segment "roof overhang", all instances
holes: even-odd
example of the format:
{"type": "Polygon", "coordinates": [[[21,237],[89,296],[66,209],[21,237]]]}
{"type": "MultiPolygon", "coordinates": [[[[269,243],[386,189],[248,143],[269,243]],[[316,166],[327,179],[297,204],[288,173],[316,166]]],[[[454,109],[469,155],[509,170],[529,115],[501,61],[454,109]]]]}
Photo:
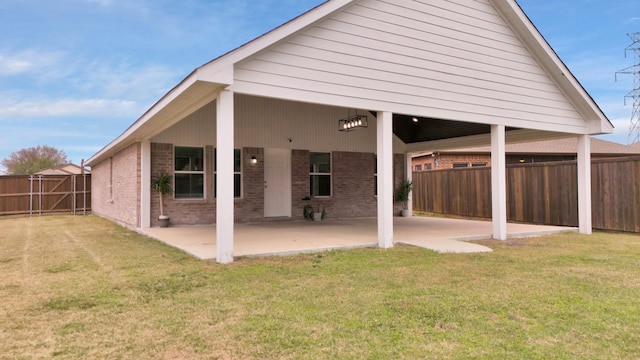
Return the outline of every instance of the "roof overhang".
{"type": "Polygon", "coordinates": [[[91,166],[136,142],[149,138],[176,123],[183,118],[216,98],[218,92],[225,87],[233,84],[233,70],[236,63],[299,31],[309,25],[351,4],[355,0],[332,0],[327,1],[286,23],[259,37],[207,63],[196,69],[165,95],[124,132],[114,140],[86,161],[86,165],[91,166]]]}
{"type": "Polygon", "coordinates": [[[233,75],[228,72],[207,72],[198,70],[192,73],[157,102],[134,123],[118,137],[86,161],[86,165],[91,166],[135,143],[152,137],[170,127],[208,103],[214,100],[221,89],[227,86],[233,75]]]}
{"type": "MultiPolygon", "coordinates": [[[[310,25],[354,3],[359,0],[329,0],[300,16],[196,69],[175,87],[168,92],[121,135],[89,159],[86,164],[90,166],[95,164],[136,142],[148,139],[171,126],[216,98],[219,91],[234,83],[234,66],[239,62],[300,31],[310,25]]],[[[516,34],[571,102],[587,123],[586,128],[588,134],[612,133],[613,126],[606,116],[558,56],[519,6],[515,0],[490,0],[508,23],[516,34]]],[[[429,146],[441,143],[456,143],[463,138],[467,146],[470,139],[481,139],[484,143],[488,135],[485,130],[477,134],[470,133],[450,139],[433,139],[427,142],[429,146]]],[[[407,145],[407,149],[425,149],[426,142],[418,142],[407,145]]],[[[526,129],[507,132],[513,136],[520,133],[530,134],[526,129]]],[[[537,134],[552,134],[544,131],[532,131],[537,134]]]]}

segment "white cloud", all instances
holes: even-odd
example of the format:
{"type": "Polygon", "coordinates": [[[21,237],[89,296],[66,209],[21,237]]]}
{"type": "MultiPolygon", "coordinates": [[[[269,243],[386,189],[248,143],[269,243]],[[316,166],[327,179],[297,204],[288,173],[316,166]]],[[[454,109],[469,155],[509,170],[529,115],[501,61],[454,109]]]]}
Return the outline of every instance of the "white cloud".
{"type": "Polygon", "coordinates": [[[76,116],[96,117],[115,116],[135,118],[147,110],[142,106],[147,106],[167,92],[183,75],[165,65],[134,64],[124,59],[107,59],[101,58],[88,60],[62,53],[56,53],[27,49],[8,56],[0,53],[0,76],[7,75],[17,76],[23,80],[13,82],[0,93],[0,119],[21,118],[76,116]],[[23,84],[29,84],[29,90],[23,88],[23,84]]]}
{"type": "Polygon", "coordinates": [[[167,66],[153,65],[133,65],[122,61],[117,64],[109,63],[102,60],[97,60],[83,66],[74,77],[73,81],[84,90],[88,90],[97,92],[108,98],[119,97],[124,97],[146,101],[158,98],[171,88],[180,78],[180,74],[176,71],[168,68],[167,66]]]}
{"type": "Polygon", "coordinates": [[[19,101],[5,101],[0,104],[0,119],[19,118],[50,117],[75,116],[85,116],[89,117],[104,116],[133,116],[142,112],[136,102],[127,100],[111,99],[97,99],[43,99],[19,101]]]}
{"type": "Polygon", "coordinates": [[[10,53],[6,51],[0,53],[0,76],[7,75],[15,75],[33,73],[49,73],[48,69],[53,65],[57,63],[60,56],[60,54],[51,52],[32,50],[33,49],[27,49],[16,53],[10,53]]]}
{"type": "Polygon", "coordinates": [[[2,55],[0,55],[0,74],[6,74],[11,75],[25,72],[29,70],[33,66],[29,61],[14,58],[10,58],[2,55]]]}

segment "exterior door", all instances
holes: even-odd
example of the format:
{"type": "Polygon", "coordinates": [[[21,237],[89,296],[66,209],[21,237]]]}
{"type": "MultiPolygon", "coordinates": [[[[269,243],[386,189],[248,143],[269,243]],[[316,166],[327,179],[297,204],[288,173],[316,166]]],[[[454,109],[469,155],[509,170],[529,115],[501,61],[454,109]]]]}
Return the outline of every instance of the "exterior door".
{"type": "Polygon", "coordinates": [[[291,150],[287,149],[265,149],[265,177],[265,184],[264,213],[265,217],[291,217],[291,150]]]}

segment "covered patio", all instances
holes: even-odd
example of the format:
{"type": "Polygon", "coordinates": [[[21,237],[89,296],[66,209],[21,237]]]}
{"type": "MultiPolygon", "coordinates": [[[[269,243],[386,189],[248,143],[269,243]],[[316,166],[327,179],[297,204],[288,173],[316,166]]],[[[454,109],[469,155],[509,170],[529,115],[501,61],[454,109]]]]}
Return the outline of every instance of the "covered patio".
{"type": "MultiPolygon", "coordinates": [[[[320,222],[304,221],[275,221],[246,224],[235,224],[234,257],[279,256],[318,252],[340,249],[350,249],[368,247],[377,247],[377,218],[361,218],[357,219],[324,220],[320,222]]],[[[466,241],[492,238],[492,222],[482,221],[426,217],[394,217],[394,243],[417,246],[442,253],[464,253],[491,252],[490,248],[466,241]]],[[[180,249],[200,259],[216,260],[216,226],[177,226],[168,228],[149,228],[140,230],[143,234],[180,249]]],[[[577,232],[577,228],[509,223],[507,227],[507,238],[539,236],[565,232],[577,232]]]]}
{"type": "MultiPolygon", "coordinates": [[[[92,192],[92,210],[203,258],[229,264],[237,256],[286,253],[366,246],[388,249],[401,242],[441,251],[486,251],[490,250],[455,240],[468,237],[504,240],[515,235],[566,229],[507,224],[505,144],[555,138],[577,138],[577,203],[580,233],[591,234],[591,165],[590,135],[612,133],[613,125],[514,1],[502,0],[440,2],[334,0],[326,2],[270,32],[195,69],[151,107],[122,134],[89,159],[96,190],[92,192]],[[491,145],[491,194],[476,193],[492,200],[491,222],[459,222],[441,219],[394,219],[400,205],[394,196],[395,190],[412,180],[411,154],[432,149],[491,145]],[[172,176],[174,193],[163,203],[173,224],[217,224],[200,228],[153,229],[165,213],[150,184],[159,173],[172,176]],[[299,221],[310,197],[318,199],[330,218],[319,224],[299,221]],[[272,218],[289,218],[289,222],[273,222],[272,218]]],[[[403,205],[411,215],[412,200],[403,205]]]]}

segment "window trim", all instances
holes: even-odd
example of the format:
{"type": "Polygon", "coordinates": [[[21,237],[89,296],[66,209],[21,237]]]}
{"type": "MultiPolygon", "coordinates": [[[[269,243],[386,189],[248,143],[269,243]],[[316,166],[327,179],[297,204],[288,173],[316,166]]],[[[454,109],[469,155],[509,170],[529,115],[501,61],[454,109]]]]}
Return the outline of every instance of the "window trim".
{"type": "Polygon", "coordinates": [[[206,151],[205,147],[201,146],[189,146],[175,145],[174,143],[173,154],[173,168],[174,172],[173,181],[173,199],[180,201],[199,201],[207,199],[207,192],[206,185],[207,181],[206,174],[206,151]],[[203,186],[202,197],[190,197],[180,198],[176,197],[176,174],[192,174],[197,175],[201,174],[203,177],[203,186]],[[175,170],[176,152],[176,148],[195,148],[202,149],[202,170],[190,170],[186,171],[182,170],[175,170]]]}
{"type": "Polygon", "coordinates": [[[469,168],[470,167],[468,162],[455,162],[452,164],[452,168],[457,169],[465,168],[469,168]]]}
{"type": "Polygon", "coordinates": [[[311,172],[311,169],[309,169],[309,183],[310,193],[309,195],[320,198],[329,198],[333,196],[333,159],[332,152],[328,151],[309,151],[309,168],[311,165],[311,154],[329,154],[329,173],[317,172],[311,172]],[[329,195],[313,195],[311,192],[311,180],[313,176],[329,176],[329,195]]]}
{"type": "Polygon", "coordinates": [[[378,155],[374,154],[374,197],[376,197],[377,199],[378,193],[377,194],[378,187],[378,171],[377,156],[378,155]]]}
{"type": "MultiPolygon", "coordinates": [[[[235,195],[235,187],[234,190],[234,199],[243,199],[244,194],[243,187],[243,183],[244,179],[243,172],[244,167],[243,164],[243,148],[234,148],[234,185],[235,183],[235,175],[240,175],[240,181],[239,188],[240,186],[239,192],[240,194],[237,198],[235,195]],[[235,157],[236,151],[239,153],[240,171],[235,171],[235,157]]],[[[217,179],[217,147],[214,147],[213,150],[213,194],[213,199],[217,199],[217,191],[216,187],[217,179]]]]}

